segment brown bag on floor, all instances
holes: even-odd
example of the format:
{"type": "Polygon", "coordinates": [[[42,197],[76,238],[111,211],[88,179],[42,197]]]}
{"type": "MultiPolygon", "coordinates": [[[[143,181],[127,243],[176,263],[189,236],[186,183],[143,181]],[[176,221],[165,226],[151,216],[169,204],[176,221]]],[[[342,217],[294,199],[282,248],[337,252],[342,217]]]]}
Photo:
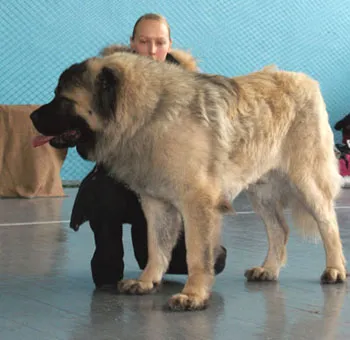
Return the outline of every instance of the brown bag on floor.
{"type": "Polygon", "coordinates": [[[48,144],[34,149],[31,143],[32,138],[38,134],[32,124],[29,115],[40,105],[0,105],[0,197],[23,197],[27,198],[38,197],[50,197],[65,196],[60,175],[61,168],[67,154],[67,149],[58,150],[52,147],[48,144]]]}

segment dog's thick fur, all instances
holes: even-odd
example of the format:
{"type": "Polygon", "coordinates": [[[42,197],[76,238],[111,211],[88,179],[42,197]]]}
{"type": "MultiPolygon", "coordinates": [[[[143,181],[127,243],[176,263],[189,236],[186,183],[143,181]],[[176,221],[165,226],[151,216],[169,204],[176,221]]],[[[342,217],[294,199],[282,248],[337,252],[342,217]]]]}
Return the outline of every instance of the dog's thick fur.
{"type": "Polygon", "coordinates": [[[171,309],[200,309],[206,306],[214,279],[214,250],[219,241],[222,215],[230,209],[229,201],[233,199],[243,190],[247,191],[256,211],[265,222],[269,243],[268,253],[262,265],[246,271],[247,280],[276,280],[286,259],[286,247],[289,229],[283,215],[284,208],[291,207],[297,225],[306,235],[320,234],[324,244],[326,257],[326,268],[321,278],[322,282],[330,283],[343,282],[346,278],[345,261],[333,204],[340,187],[340,177],[333,149],[333,135],[328,122],[328,114],[317,82],[303,74],[275,70],[270,68],[247,75],[234,78],[185,71],[180,67],[154,61],[137,55],[122,52],[99,58],[92,58],[70,68],[61,75],[54,100],[32,114],[32,120],[39,132],[46,135],[57,134],[85,123],[76,147],[88,158],[104,164],[113,176],[125,182],[139,194],[148,224],[149,261],[138,280],[125,280],[120,283],[121,292],[144,294],[153,291],[161,281],[169,263],[171,251],[176,242],[182,217],[184,221],[189,275],[183,291],[169,299],[171,309]]]}

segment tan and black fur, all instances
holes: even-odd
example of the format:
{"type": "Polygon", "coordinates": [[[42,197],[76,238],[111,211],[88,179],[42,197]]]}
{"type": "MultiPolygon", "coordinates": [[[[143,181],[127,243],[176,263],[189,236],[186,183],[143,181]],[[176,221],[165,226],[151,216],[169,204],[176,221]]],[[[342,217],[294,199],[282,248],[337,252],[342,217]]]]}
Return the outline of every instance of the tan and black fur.
{"type": "Polygon", "coordinates": [[[66,129],[86,123],[77,146],[87,158],[104,164],[113,176],[126,183],[139,194],[148,224],[149,261],[145,269],[137,280],[123,280],[119,286],[122,292],[144,294],[153,291],[161,281],[169,263],[171,251],[176,242],[182,218],[184,222],[187,252],[188,279],[182,292],[171,297],[168,305],[173,309],[200,309],[206,307],[214,280],[213,266],[214,250],[219,243],[222,214],[230,210],[230,202],[243,190],[247,191],[255,209],[265,222],[269,243],[268,253],[263,264],[245,272],[247,280],[276,280],[285,261],[289,229],[282,212],[287,207],[292,208],[295,224],[306,235],[321,235],[325,247],[326,263],[321,279],[325,283],[343,282],[346,278],[345,263],[333,201],[340,190],[340,178],[333,149],[333,135],[328,122],[328,114],[317,82],[303,74],[276,70],[269,68],[248,75],[233,78],[189,72],[175,65],[157,62],[131,53],[118,52],[101,58],[92,58],[67,70],[61,75],[54,100],[32,114],[33,123],[42,134],[63,133],[53,128],[68,121],[66,129]]]}

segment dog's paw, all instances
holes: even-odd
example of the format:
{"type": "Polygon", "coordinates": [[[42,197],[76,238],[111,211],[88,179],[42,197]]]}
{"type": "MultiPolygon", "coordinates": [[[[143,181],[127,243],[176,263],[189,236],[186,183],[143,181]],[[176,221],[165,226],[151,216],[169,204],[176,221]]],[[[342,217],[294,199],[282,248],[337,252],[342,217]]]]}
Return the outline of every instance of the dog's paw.
{"type": "Polygon", "coordinates": [[[263,267],[255,267],[250,269],[246,270],[244,275],[247,279],[249,281],[277,281],[278,277],[278,273],[275,271],[273,271],[263,267]]]}
{"type": "Polygon", "coordinates": [[[326,284],[342,283],[346,281],[347,275],[345,268],[340,270],[340,269],[329,267],[327,267],[323,273],[321,277],[321,283],[326,284]]]}
{"type": "Polygon", "coordinates": [[[208,298],[203,299],[203,298],[198,295],[194,294],[189,295],[181,293],[174,295],[169,299],[168,304],[169,309],[173,311],[189,311],[202,310],[206,308],[208,304],[208,298]]]}
{"type": "Polygon", "coordinates": [[[123,280],[118,283],[118,291],[121,293],[133,295],[141,295],[150,294],[157,291],[160,285],[159,283],[155,283],[146,281],[135,280],[129,279],[131,280],[123,280]]]}

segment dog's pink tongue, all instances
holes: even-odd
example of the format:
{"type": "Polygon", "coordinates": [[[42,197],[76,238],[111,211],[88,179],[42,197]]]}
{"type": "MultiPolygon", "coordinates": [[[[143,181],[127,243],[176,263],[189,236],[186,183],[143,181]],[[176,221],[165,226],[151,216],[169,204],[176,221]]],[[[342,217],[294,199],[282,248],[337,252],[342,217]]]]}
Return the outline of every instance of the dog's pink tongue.
{"type": "Polygon", "coordinates": [[[45,144],[49,142],[50,140],[54,138],[54,136],[49,136],[37,135],[39,136],[34,137],[32,141],[32,143],[33,147],[37,147],[45,144]]]}

